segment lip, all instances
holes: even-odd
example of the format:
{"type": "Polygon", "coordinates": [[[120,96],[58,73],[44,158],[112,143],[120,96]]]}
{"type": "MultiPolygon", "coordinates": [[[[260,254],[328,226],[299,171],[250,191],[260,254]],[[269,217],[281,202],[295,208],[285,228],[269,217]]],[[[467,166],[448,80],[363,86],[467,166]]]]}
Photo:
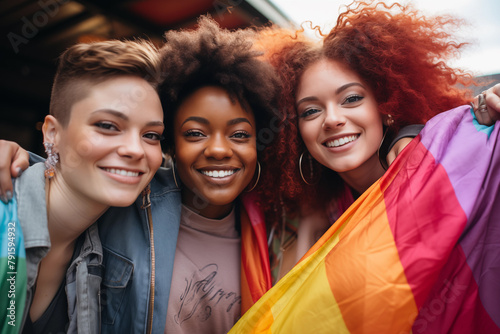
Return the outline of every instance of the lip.
{"type": "Polygon", "coordinates": [[[330,137],[322,142],[321,144],[328,149],[336,150],[340,150],[347,149],[350,147],[359,139],[360,135],[359,133],[345,133],[347,134],[342,134],[330,137]]]}
{"type": "Polygon", "coordinates": [[[140,182],[142,177],[146,173],[139,169],[135,169],[115,166],[111,167],[109,166],[105,167],[99,166],[99,167],[105,174],[107,176],[112,179],[121,183],[130,184],[136,184],[140,182]]]}
{"type": "Polygon", "coordinates": [[[206,166],[208,167],[196,168],[196,171],[206,180],[210,183],[220,185],[224,185],[232,182],[238,175],[241,168],[234,167],[230,166],[206,166]]]}

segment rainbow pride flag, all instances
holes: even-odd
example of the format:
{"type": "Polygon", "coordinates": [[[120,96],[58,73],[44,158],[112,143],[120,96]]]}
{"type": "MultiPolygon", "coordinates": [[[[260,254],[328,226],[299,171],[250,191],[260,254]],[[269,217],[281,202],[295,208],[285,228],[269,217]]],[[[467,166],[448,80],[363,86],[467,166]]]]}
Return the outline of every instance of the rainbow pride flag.
{"type": "Polygon", "coordinates": [[[15,197],[6,204],[0,202],[0,303],[0,333],[5,334],[12,334],[20,332],[25,304],[27,275],[26,270],[26,258],[23,234],[17,215],[17,203],[15,197]]]}
{"type": "Polygon", "coordinates": [[[241,307],[241,314],[243,314],[269,290],[272,286],[269,255],[266,234],[266,226],[263,212],[258,204],[258,197],[256,192],[251,192],[243,195],[241,200],[243,205],[240,215],[241,227],[241,307]]]}
{"type": "Polygon", "coordinates": [[[415,140],[402,152],[383,177],[362,195],[340,218],[311,249],[297,265],[252,307],[233,328],[230,333],[444,333],[500,333],[500,149],[497,145],[500,127],[485,127],[478,124],[468,106],[463,106],[434,117],[415,140]]]}

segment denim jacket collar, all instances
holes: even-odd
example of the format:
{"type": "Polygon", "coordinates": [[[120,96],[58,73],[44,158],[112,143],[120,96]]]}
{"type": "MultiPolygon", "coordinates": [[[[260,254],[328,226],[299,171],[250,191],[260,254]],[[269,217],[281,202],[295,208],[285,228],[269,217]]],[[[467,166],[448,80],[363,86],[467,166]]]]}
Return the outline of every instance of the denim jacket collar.
{"type": "Polygon", "coordinates": [[[17,197],[18,209],[18,215],[23,231],[25,243],[25,248],[44,247],[50,248],[50,238],[47,224],[47,215],[45,193],[45,180],[44,173],[45,167],[43,163],[38,163],[27,169],[20,178],[16,179],[15,184],[15,192],[17,197]]]}
{"type": "MultiPolygon", "coordinates": [[[[25,248],[45,247],[50,248],[51,244],[48,228],[45,188],[45,177],[44,175],[45,167],[43,163],[37,163],[26,170],[21,177],[16,180],[15,184],[18,203],[18,212],[19,220],[23,229],[25,244],[25,248]]],[[[102,257],[102,247],[99,241],[98,228],[91,226],[85,233],[85,239],[79,257],[83,258],[92,253],[102,257]]]]}

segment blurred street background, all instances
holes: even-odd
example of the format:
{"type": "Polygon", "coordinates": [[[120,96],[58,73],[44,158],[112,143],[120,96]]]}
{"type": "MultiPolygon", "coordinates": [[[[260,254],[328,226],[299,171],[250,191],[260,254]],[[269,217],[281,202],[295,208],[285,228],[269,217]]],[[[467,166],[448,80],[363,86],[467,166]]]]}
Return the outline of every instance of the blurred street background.
{"type": "MultiPolygon", "coordinates": [[[[262,25],[272,22],[281,26],[296,27],[309,20],[326,32],[335,24],[339,12],[352,1],[328,0],[107,0],[1,0],[0,8],[0,139],[14,140],[32,152],[43,154],[41,127],[44,117],[48,113],[50,93],[57,57],[68,47],[76,43],[112,39],[132,39],[136,37],[148,38],[158,45],[163,44],[163,33],[170,29],[188,29],[194,27],[198,16],[209,13],[222,27],[233,29],[262,25]]],[[[457,33],[463,42],[469,42],[470,46],[465,51],[452,65],[462,68],[485,80],[500,82],[500,1],[496,0],[401,0],[400,4],[410,2],[417,8],[430,15],[449,13],[465,19],[469,24],[462,27],[457,33]]],[[[310,32],[311,37],[315,38],[314,33],[310,32]]]]}

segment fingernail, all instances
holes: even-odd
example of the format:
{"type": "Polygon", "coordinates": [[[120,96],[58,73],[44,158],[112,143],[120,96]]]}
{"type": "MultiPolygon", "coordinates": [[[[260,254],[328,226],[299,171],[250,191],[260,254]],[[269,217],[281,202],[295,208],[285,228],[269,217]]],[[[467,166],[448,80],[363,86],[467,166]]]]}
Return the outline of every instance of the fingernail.
{"type": "Polygon", "coordinates": [[[0,200],[6,204],[9,202],[7,201],[5,196],[3,195],[1,195],[0,198],[0,200]]]}
{"type": "Polygon", "coordinates": [[[20,177],[23,172],[22,168],[21,167],[17,167],[16,172],[17,170],[17,177],[20,177]]]}
{"type": "Polygon", "coordinates": [[[11,200],[13,196],[12,192],[10,190],[6,192],[6,194],[7,202],[11,200]]]}

